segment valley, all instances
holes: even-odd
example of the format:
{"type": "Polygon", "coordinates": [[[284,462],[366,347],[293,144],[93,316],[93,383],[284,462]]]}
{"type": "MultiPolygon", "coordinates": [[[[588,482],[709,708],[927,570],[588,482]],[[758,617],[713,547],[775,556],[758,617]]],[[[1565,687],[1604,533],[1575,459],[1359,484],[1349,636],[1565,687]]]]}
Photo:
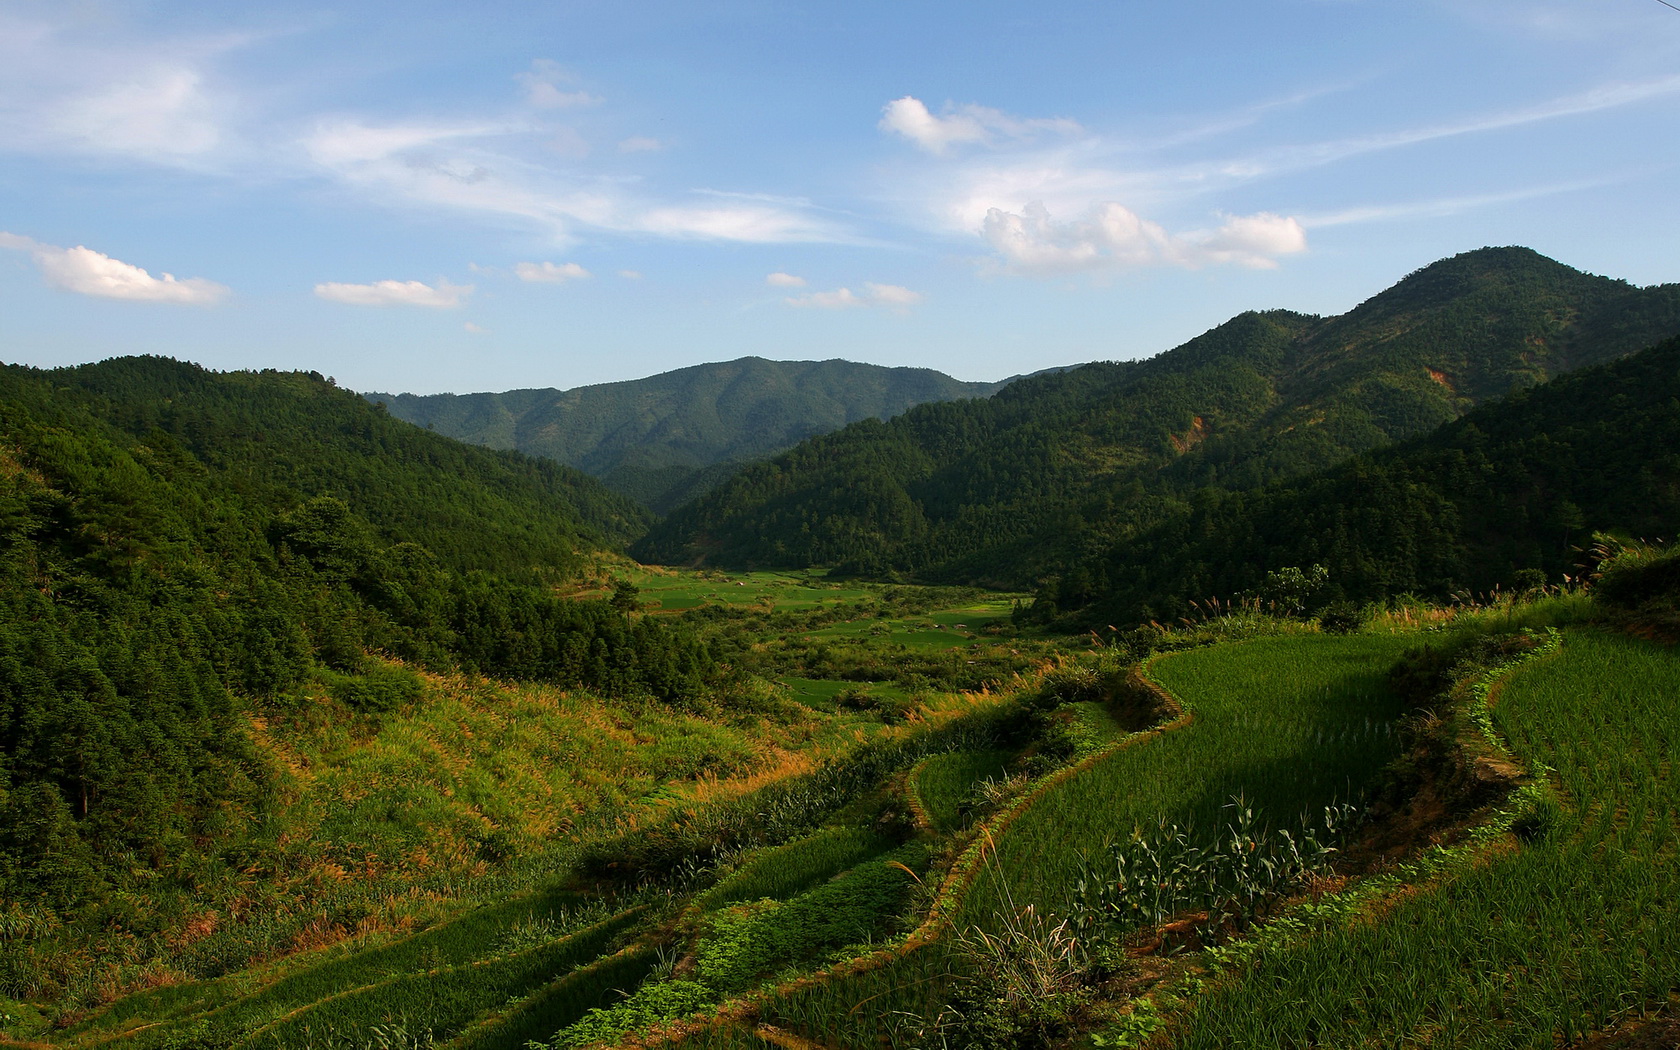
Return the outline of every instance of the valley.
{"type": "MultiPolygon", "coordinates": [[[[608,1046],[817,1050],[1283,1046],[1658,1046],[1680,1020],[1676,851],[1680,603],[1680,291],[1587,276],[1522,249],[1483,249],[1426,267],[1342,317],[1250,312],[1153,359],[1050,371],[964,401],[937,396],[885,421],[872,411],[749,464],[667,515],[563,462],[453,441],[313,372],[217,372],[161,357],[125,357],[67,369],[0,368],[0,1046],[84,1050],[544,1050],[608,1046]]],[[[830,392],[851,373],[819,368],[808,386],[830,392]]],[[[775,371],[737,362],[754,391],[775,371]]]]}

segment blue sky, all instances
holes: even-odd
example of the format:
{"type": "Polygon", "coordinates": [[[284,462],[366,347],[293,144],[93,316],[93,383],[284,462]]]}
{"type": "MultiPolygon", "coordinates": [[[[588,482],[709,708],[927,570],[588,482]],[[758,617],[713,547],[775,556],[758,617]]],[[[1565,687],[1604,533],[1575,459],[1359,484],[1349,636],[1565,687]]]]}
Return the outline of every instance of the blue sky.
{"type": "Polygon", "coordinates": [[[1340,313],[1434,259],[1490,244],[1524,244],[1578,268],[1645,284],[1680,281],[1680,12],[1653,0],[1542,0],[946,3],[614,2],[332,4],[0,0],[0,359],[43,366],[157,352],[220,368],[314,368],[357,390],[432,392],[594,384],[747,355],[934,367],[965,379],[994,379],[1063,363],[1153,355],[1251,307],[1340,313]]]}

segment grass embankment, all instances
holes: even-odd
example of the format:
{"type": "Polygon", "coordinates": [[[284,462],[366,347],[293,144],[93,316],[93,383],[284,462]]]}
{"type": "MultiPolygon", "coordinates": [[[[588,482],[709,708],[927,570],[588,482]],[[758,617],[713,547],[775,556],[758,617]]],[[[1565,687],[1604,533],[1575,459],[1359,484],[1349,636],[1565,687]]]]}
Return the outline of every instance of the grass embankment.
{"type": "Polygon", "coordinates": [[[1671,649],[1626,637],[1575,628],[1567,632],[1560,652],[1521,667],[1495,697],[1493,722],[1518,757],[1542,770],[1557,796],[1453,878],[1402,898],[1375,916],[1324,928],[1270,950],[1199,998],[1171,1034],[1170,1045],[1186,1048],[1245,1046],[1422,1046],[1551,1048],[1673,1002],[1680,987],[1680,776],[1680,660],[1671,649]]]}
{"type": "MultiPolygon", "coordinates": [[[[1190,708],[1193,719],[1177,729],[1103,754],[1074,775],[1058,777],[1027,803],[996,840],[994,854],[960,901],[954,925],[998,932],[1027,904],[1041,915],[1071,911],[1082,858],[1097,856],[1115,839],[1164,820],[1214,832],[1231,797],[1240,793],[1277,826],[1294,826],[1305,812],[1354,796],[1398,749],[1393,724],[1401,705],[1386,683],[1386,671],[1415,639],[1404,635],[1331,636],[1306,634],[1262,639],[1163,656],[1152,664],[1152,673],[1190,708]]],[[[796,988],[762,1009],[763,1020],[829,1046],[865,1046],[900,1037],[939,1012],[953,973],[963,966],[948,936],[864,972],[796,988]]]]}

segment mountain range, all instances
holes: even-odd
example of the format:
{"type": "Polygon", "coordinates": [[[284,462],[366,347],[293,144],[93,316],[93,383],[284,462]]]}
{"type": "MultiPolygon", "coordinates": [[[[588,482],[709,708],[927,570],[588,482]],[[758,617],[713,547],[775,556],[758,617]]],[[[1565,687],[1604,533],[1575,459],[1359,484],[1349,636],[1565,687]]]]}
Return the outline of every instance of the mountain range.
{"type": "Polygon", "coordinates": [[[1524,248],[1491,248],[1466,253],[1423,268],[1341,316],[1320,317],[1284,311],[1245,313],[1171,351],[1145,361],[1094,364],[1017,381],[989,399],[921,405],[890,421],[864,420],[741,471],[718,489],[674,511],[631,548],[641,560],[674,564],[829,566],[863,575],[1034,587],[1183,515],[1215,493],[1244,491],[1329,469],[1357,454],[1423,435],[1484,402],[1538,385],[1561,373],[1613,360],[1680,333],[1680,284],[1644,288],[1578,271],[1524,248]]]}

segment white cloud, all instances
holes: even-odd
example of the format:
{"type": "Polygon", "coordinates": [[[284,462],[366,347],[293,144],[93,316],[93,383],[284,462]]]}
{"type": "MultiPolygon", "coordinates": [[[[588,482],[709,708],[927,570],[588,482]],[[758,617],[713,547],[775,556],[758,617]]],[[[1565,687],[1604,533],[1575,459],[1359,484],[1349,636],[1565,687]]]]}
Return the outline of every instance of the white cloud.
{"type": "Polygon", "coordinates": [[[84,246],[67,248],[41,243],[25,236],[0,232],[0,248],[28,251],[45,279],[54,287],[94,297],[191,305],[212,305],[226,297],[229,291],[225,286],[202,278],[179,279],[167,272],[156,278],[143,268],[117,260],[84,246]]]}
{"type": "Polygon", "coordinates": [[[572,280],[590,277],[589,271],[575,262],[560,264],[545,261],[541,263],[521,262],[513,269],[521,281],[540,283],[561,283],[572,280]]]}
{"type": "Polygon", "coordinates": [[[433,308],[459,308],[474,291],[473,285],[455,285],[441,279],[435,286],[416,281],[383,280],[369,284],[356,284],[329,282],[315,285],[314,292],[321,299],[353,305],[378,307],[403,305],[433,308]]]}
{"type": "Polygon", "coordinates": [[[789,297],[784,300],[788,305],[801,308],[840,309],[867,306],[867,300],[855,294],[848,288],[843,287],[833,291],[814,292],[794,297],[789,297]]]}
{"type": "Polygon", "coordinates": [[[219,59],[254,42],[253,35],[230,33],[135,40],[113,39],[110,35],[86,32],[94,20],[66,13],[65,4],[50,18],[34,18],[17,12],[15,3],[0,11],[0,148],[35,153],[69,153],[115,155],[150,163],[203,169],[234,148],[229,128],[242,100],[215,68],[219,59]]]}
{"type": "Polygon", "coordinates": [[[845,287],[830,291],[819,291],[785,298],[783,302],[792,307],[836,310],[869,307],[883,307],[902,312],[923,299],[923,295],[901,286],[879,284],[865,282],[864,294],[860,295],[845,287]]]}
{"type": "Polygon", "coordinates": [[[1306,233],[1299,220],[1270,213],[1227,217],[1220,228],[1174,235],[1114,201],[1092,207],[1083,218],[1058,222],[1041,202],[1033,202],[1015,213],[993,207],[986,215],[981,233],[1011,272],[1047,274],[1157,266],[1195,267],[1210,264],[1234,264],[1254,268],[1275,268],[1277,256],[1306,251],[1306,233]]]}
{"type": "Polygon", "coordinates": [[[469,333],[476,334],[486,334],[488,330],[470,321],[463,324],[463,330],[469,333]]]}
{"type": "Polygon", "coordinates": [[[504,218],[516,218],[542,226],[562,244],[575,240],[579,227],[674,238],[731,240],[759,243],[832,242],[849,239],[842,230],[799,204],[743,197],[720,204],[690,205],[649,201],[635,194],[628,180],[600,177],[591,179],[565,174],[513,156],[497,142],[525,133],[518,125],[414,123],[376,126],[349,119],[320,123],[302,144],[322,173],[357,188],[379,201],[432,208],[443,207],[504,218]]]}
{"type": "Polygon", "coordinates": [[[642,136],[634,136],[621,140],[618,144],[618,148],[621,153],[632,153],[656,151],[662,149],[663,145],[658,139],[642,136]]]}
{"type": "Polygon", "coordinates": [[[630,219],[627,228],[673,238],[699,238],[761,243],[783,243],[809,241],[828,241],[845,239],[828,223],[789,208],[745,203],[725,206],[671,206],[653,207],[630,219]]]}
{"type": "Polygon", "coordinates": [[[865,286],[869,299],[874,303],[892,307],[905,308],[918,303],[924,298],[923,294],[901,286],[872,283],[866,282],[865,286]]]}
{"type": "Polygon", "coordinates": [[[598,104],[603,100],[582,90],[565,91],[558,85],[574,83],[576,76],[550,60],[536,60],[528,72],[517,74],[515,78],[525,89],[527,104],[539,109],[574,108],[598,104]]]}
{"type": "Polygon", "coordinates": [[[618,276],[624,279],[631,280],[639,280],[643,278],[643,274],[639,271],[628,269],[622,269],[617,271],[618,276]]]}
{"type": "Polygon", "coordinates": [[[766,276],[765,283],[774,287],[804,287],[807,283],[805,279],[788,273],[777,271],[766,276]]]}
{"type": "Polygon", "coordinates": [[[184,157],[210,153],[222,142],[212,100],[205,91],[201,74],[191,69],[165,66],[143,71],[131,79],[65,101],[52,112],[51,123],[64,139],[84,149],[161,157],[184,157]]]}
{"type": "Polygon", "coordinates": [[[948,103],[942,116],[932,114],[923,102],[910,95],[885,104],[878,128],[908,139],[926,151],[940,155],[951,145],[966,143],[996,144],[1001,140],[1022,140],[1044,130],[1065,134],[1078,133],[1081,129],[1075,121],[1062,119],[1024,119],[1012,117],[997,110],[972,104],[956,108],[948,103]]]}

